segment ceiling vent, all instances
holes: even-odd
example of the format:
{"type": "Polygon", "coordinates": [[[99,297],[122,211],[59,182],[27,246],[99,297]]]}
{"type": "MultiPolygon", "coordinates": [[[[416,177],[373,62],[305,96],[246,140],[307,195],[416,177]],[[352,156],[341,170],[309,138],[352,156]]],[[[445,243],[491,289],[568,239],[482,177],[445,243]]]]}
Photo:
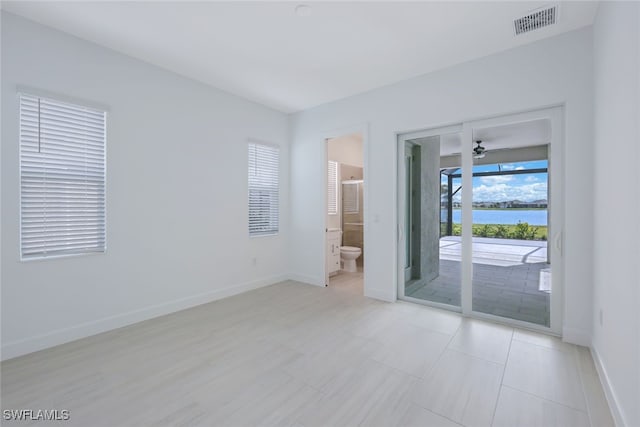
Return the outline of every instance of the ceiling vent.
{"type": "Polygon", "coordinates": [[[547,7],[536,10],[525,16],[514,20],[515,34],[518,35],[526,33],[545,27],[556,24],[557,20],[557,6],[553,6],[547,7]]]}

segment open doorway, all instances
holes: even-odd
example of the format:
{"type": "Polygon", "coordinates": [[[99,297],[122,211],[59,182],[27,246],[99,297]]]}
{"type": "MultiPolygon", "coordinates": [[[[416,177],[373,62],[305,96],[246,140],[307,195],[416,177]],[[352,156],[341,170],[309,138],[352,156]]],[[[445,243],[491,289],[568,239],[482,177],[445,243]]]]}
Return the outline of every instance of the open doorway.
{"type": "Polygon", "coordinates": [[[326,139],[327,160],[326,165],[326,192],[327,196],[326,213],[326,285],[339,290],[363,295],[364,242],[364,173],[363,135],[359,132],[326,139]]]}

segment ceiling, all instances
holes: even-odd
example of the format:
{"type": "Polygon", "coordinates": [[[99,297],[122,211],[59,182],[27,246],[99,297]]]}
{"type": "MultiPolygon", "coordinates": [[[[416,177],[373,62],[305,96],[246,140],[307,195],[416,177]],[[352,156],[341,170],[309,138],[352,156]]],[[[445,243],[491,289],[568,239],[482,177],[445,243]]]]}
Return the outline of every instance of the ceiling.
{"type": "Polygon", "coordinates": [[[529,147],[549,144],[551,141],[551,121],[546,119],[530,121],[481,129],[473,129],[473,141],[481,140],[484,147],[488,150],[497,150],[501,149],[529,147]]]}
{"type": "Polygon", "coordinates": [[[287,113],[298,111],[484,56],[592,24],[597,6],[596,2],[562,2],[559,6],[559,17],[556,25],[518,36],[514,35],[512,20],[548,3],[537,1],[486,2],[309,2],[310,16],[299,16],[294,12],[297,2],[114,2],[2,1],[2,9],[88,40],[229,92],[287,113]]]}
{"type": "MultiPolygon", "coordinates": [[[[473,141],[482,140],[482,146],[486,148],[487,153],[494,152],[498,150],[531,147],[546,145],[551,142],[551,122],[547,119],[540,119],[538,120],[528,121],[511,124],[473,130],[473,141]]],[[[461,152],[461,133],[440,134],[440,156],[446,156],[455,155],[461,152]]],[[[476,146],[474,143],[470,143],[469,150],[476,146]]],[[[420,141],[429,138],[420,138],[415,141],[420,141]]]]}

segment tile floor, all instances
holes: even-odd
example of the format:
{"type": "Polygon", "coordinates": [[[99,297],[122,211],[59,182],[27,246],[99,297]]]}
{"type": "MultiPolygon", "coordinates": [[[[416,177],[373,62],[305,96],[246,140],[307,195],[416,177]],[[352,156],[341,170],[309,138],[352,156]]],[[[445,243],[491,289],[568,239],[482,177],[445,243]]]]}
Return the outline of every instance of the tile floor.
{"type": "Polygon", "coordinates": [[[191,425],[196,426],[509,426],[609,426],[613,424],[589,351],[552,337],[482,321],[466,319],[457,314],[405,302],[387,303],[366,298],[356,291],[357,273],[324,288],[288,281],[25,356],[2,363],[2,408],[69,409],[71,420],[54,425],[101,426],[191,425]]]}
{"type": "MultiPolygon", "coordinates": [[[[547,262],[546,242],[538,241],[522,241],[507,239],[473,238],[473,310],[479,312],[520,320],[549,327],[550,321],[550,289],[551,283],[550,266],[547,262]]],[[[418,280],[409,284],[404,292],[407,296],[456,306],[460,306],[460,292],[461,274],[460,267],[461,245],[459,237],[451,236],[442,238],[440,242],[440,276],[427,283],[418,280]]]]}

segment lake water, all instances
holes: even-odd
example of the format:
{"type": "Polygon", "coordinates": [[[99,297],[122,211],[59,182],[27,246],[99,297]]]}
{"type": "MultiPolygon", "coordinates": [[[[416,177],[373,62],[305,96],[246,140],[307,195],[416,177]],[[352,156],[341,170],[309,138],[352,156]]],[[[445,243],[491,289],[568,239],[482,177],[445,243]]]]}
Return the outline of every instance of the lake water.
{"type": "MultiPolygon", "coordinates": [[[[547,210],[517,210],[513,209],[497,210],[486,210],[473,210],[473,224],[516,224],[519,222],[526,222],[530,225],[547,226],[547,210]]],[[[461,223],[461,209],[453,209],[453,223],[461,223]]]]}

